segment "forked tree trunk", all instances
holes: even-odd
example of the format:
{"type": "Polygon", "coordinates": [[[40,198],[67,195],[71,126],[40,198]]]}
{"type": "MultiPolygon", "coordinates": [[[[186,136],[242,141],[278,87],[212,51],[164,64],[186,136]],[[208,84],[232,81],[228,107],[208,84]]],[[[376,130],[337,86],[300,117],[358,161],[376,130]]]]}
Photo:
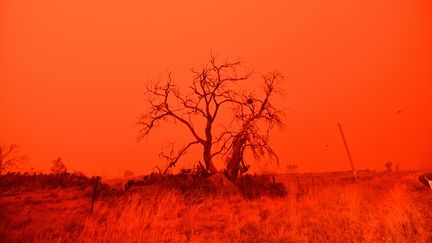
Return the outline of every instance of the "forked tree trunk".
{"type": "Polygon", "coordinates": [[[247,141],[248,137],[246,132],[242,131],[233,139],[233,143],[232,152],[230,157],[228,161],[226,169],[228,173],[228,177],[231,179],[236,179],[238,176],[240,168],[240,164],[243,158],[243,147],[247,141]]]}

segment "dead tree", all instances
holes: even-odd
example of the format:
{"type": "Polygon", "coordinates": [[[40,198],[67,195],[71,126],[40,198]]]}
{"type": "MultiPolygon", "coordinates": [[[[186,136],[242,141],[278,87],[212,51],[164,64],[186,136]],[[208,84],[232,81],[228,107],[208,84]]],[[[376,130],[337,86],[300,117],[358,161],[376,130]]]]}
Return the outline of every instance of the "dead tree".
{"type": "Polygon", "coordinates": [[[282,126],[282,110],[276,108],[272,101],[273,97],[282,93],[279,87],[280,82],[284,79],[280,73],[274,72],[267,75],[261,76],[264,82],[263,93],[261,97],[253,92],[243,96],[242,102],[237,102],[235,121],[241,124],[241,128],[235,134],[230,147],[230,156],[228,159],[226,168],[228,175],[231,179],[236,179],[239,173],[244,173],[249,169],[249,165],[245,161],[245,152],[249,149],[255,158],[259,158],[267,154],[270,158],[279,162],[278,157],[269,144],[269,139],[270,131],[276,126],[282,126]]]}
{"type": "Polygon", "coordinates": [[[13,144],[12,143],[9,147],[5,148],[1,146],[0,147],[0,175],[4,174],[3,173],[11,170],[17,168],[18,164],[23,161],[25,157],[23,156],[19,156],[18,153],[17,145],[13,144]]]}
{"type": "Polygon", "coordinates": [[[235,103],[241,103],[241,97],[237,91],[238,87],[238,82],[246,80],[250,78],[252,74],[252,70],[243,70],[240,61],[231,62],[226,61],[221,64],[218,64],[215,57],[211,56],[209,63],[202,68],[193,70],[193,79],[186,92],[182,93],[174,81],[171,73],[168,74],[168,78],[165,82],[155,81],[148,82],[146,86],[146,99],[149,106],[149,110],[140,116],[138,124],[141,128],[139,134],[138,141],[147,135],[163,121],[169,120],[182,124],[190,133],[193,139],[181,148],[176,150],[173,145],[169,153],[163,152],[160,156],[166,159],[168,163],[164,173],[176,165],[180,158],[193,146],[200,146],[202,149],[202,156],[207,170],[211,173],[218,172],[213,161],[215,157],[225,152],[230,140],[233,138],[233,134],[230,130],[218,131],[214,131],[215,124],[220,115],[221,110],[227,109],[235,103]],[[204,129],[199,132],[199,128],[204,129]]]}
{"type": "Polygon", "coordinates": [[[269,133],[275,125],[281,125],[281,111],[275,107],[271,99],[276,95],[280,94],[279,83],[283,78],[281,74],[276,72],[261,76],[263,87],[252,87],[256,89],[248,92],[241,88],[241,81],[245,81],[248,86],[253,86],[252,71],[244,68],[239,61],[233,62],[226,61],[221,64],[217,63],[215,57],[211,56],[210,60],[205,66],[198,70],[192,70],[193,78],[191,83],[188,87],[188,92],[183,93],[175,83],[170,72],[165,82],[155,81],[146,83],[146,99],[150,109],[140,117],[137,125],[141,126],[138,141],[147,135],[162,122],[169,120],[179,123],[191,133],[192,140],[181,148],[176,150],[173,145],[168,153],[164,152],[159,155],[169,162],[164,173],[176,165],[180,158],[193,146],[201,146],[205,168],[208,172],[213,173],[218,172],[213,161],[218,156],[229,156],[226,167],[229,177],[236,178],[239,170],[246,173],[248,166],[243,159],[245,151],[250,150],[256,158],[267,154],[277,160],[277,156],[269,144],[269,133]],[[230,115],[232,119],[222,119],[218,117],[230,115]],[[223,129],[215,129],[215,124],[222,125],[223,129]],[[256,90],[262,93],[255,94],[256,90]],[[227,120],[232,122],[227,124],[227,120]]]}

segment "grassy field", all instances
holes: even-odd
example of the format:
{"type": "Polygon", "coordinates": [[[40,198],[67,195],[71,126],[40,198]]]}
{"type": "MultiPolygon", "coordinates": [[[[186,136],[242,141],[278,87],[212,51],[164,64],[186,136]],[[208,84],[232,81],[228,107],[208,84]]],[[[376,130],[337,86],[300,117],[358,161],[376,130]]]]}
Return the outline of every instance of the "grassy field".
{"type": "Polygon", "coordinates": [[[417,179],[411,180],[408,173],[390,174],[367,172],[361,175],[364,179],[356,183],[352,182],[345,173],[297,174],[275,176],[277,181],[284,182],[288,190],[287,197],[277,198],[262,197],[252,200],[246,199],[239,195],[223,196],[207,196],[187,197],[174,190],[156,190],[149,188],[128,192],[115,196],[106,196],[97,198],[93,212],[89,212],[91,201],[92,187],[50,188],[10,188],[1,192],[0,199],[0,242],[155,242],[334,242],[432,242],[432,191],[419,183],[417,179]]]}

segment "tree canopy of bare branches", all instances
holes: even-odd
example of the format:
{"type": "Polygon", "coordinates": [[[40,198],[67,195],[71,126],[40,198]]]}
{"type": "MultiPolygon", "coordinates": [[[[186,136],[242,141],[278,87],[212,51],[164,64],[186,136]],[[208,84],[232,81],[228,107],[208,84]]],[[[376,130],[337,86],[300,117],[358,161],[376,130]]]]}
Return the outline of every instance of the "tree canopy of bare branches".
{"type": "Polygon", "coordinates": [[[250,149],[255,158],[260,158],[266,154],[273,158],[278,162],[279,160],[277,155],[271,147],[269,141],[270,131],[276,126],[282,126],[282,111],[278,109],[273,105],[272,99],[275,95],[279,95],[283,92],[279,88],[279,83],[282,81],[283,77],[280,73],[275,72],[261,76],[264,83],[262,89],[264,93],[260,96],[253,92],[243,97],[242,102],[236,102],[237,109],[234,118],[236,122],[241,124],[241,127],[233,138],[230,149],[231,155],[228,160],[227,167],[227,173],[230,178],[236,178],[239,172],[247,172],[249,165],[244,160],[245,150],[250,149]]]}
{"type": "Polygon", "coordinates": [[[4,174],[3,173],[17,168],[18,164],[23,161],[25,157],[23,156],[19,156],[18,153],[17,145],[13,144],[12,144],[6,148],[1,146],[0,147],[0,175],[4,174]]]}
{"type": "Polygon", "coordinates": [[[192,70],[193,77],[186,93],[175,83],[172,73],[168,73],[167,81],[147,81],[145,96],[149,107],[147,111],[139,117],[138,124],[140,128],[138,140],[140,140],[165,121],[173,121],[181,125],[191,134],[192,140],[179,149],[173,147],[170,151],[161,153],[161,157],[167,160],[168,164],[164,172],[175,166],[181,157],[193,146],[201,146],[202,153],[203,167],[211,173],[218,172],[213,162],[216,157],[227,157],[227,172],[232,177],[236,177],[239,169],[245,170],[247,166],[244,159],[245,150],[250,149],[257,158],[267,153],[274,158],[278,158],[269,145],[269,133],[274,126],[282,124],[281,111],[274,106],[272,100],[273,96],[280,94],[279,83],[283,78],[281,74],[275,72],[261,76],[263,87],[253,87],[262,92],[248,91],[242,90],[242,83],[248,82],[255,77],[252,70],[243,67],[240,61],[226,61],[219,64],[215,57],[211,56],[210,61],[201,68],[192,70]],[[221,119],[221,116],[225,116],[229,113],[230,119],[221,119]],[[224,129],[215,129],[216,124],[221,125],[224,129]]]}

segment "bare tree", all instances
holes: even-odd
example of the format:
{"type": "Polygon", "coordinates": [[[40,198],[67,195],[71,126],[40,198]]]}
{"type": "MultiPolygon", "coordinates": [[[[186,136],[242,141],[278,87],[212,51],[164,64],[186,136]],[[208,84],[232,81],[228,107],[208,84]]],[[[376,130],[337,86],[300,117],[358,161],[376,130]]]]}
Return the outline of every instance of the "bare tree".
{"type": "MultiPolygon", "coordinates": [[[[180,158],[193,146],[201,146],[205,169],[212,173],[217,172],[214,162],[215,157],[227,155],[230,151],[240,148],[241,152],[240,160],[236,159],[229,163],[230,166],[242,162],[243,153],[246,148],[250,148],[259,155],[264,149],[274,154],[268,144],[268,132],[261,132],[258,122],[268,122],[272,125],[280,121],[269,99],[276,92],[275,81],[280,77],[277,75],[263,76],[265,82],[263,98],[255,97],[251,91],[248,95],[241,92],[239,82],[251,79],[252,71],[243,67],[239,61],[232,62],[228,61],[218,64],[215,57],[211,56],[210,61],[202,68],[192,70],[193,78],[185,93],[182,93],[174,81],[170,72],[166,82],[154,81],[148,82],[146,86],[146,99],[150,109],[139,118],[138,125],[141,127],[138,140],[146,136],[163,121],[170,120],[179,123],[190,132],[192,140],[179,149],[175,149],[173,144],[169,153],[164,152],[160,155],[168,161],[168,165],[164,171],[164,173],[176,165],[180,158]],[[230,126],[223,129],[214,129],[221,114],[234,110],[230,126]],[[232,124],[237,124],[239,128],[234,130],[232,124]]],[[[239,152],[232,152],[232,157],[237,156],[239,152]]]]}
{"type": "Polygon", "coordinates": [[[23,156],[19,156],[18,153],[18,146],[14,144],[12,144],[7,148],[0,146],[0,175],[13,169],[16,169],[19,163],[23,161],[25,157],[23,156]]]}
{"type": "Polygon", "coordinates": [[[61,158],[60,157],[52,161],[53,166],[52,164],[51,170],[50,168],[52,174],[63,174],[67,172],[67,168],[61,158]]]}
{"type": "Polygon", "coordinates": [[[242,102],[236,102],[237,108],[235,117],[235,121],[240,123],[241,127],[234,137],[230,149],[231,156],[229,158],[227,164],[227,173],[230,178],[236,178],[239,172],[242,173],[246,172],[250,166],[245,161],[245,152],[249,148],[255,158],[259,158],[267,154],[271,158],[279,162],[278,157],[269,144],[269,139],[270,131],[276,126],[282,126],[282,111],[276,108],[272,102],[272,98],[276,95],[280,95],[281,91],[278,84],[284,79],[280,73],[274,72],[269,74],[262,76],[264,82],[263,91],[261,97],[253,92],[243,97],[242,102]]]}

